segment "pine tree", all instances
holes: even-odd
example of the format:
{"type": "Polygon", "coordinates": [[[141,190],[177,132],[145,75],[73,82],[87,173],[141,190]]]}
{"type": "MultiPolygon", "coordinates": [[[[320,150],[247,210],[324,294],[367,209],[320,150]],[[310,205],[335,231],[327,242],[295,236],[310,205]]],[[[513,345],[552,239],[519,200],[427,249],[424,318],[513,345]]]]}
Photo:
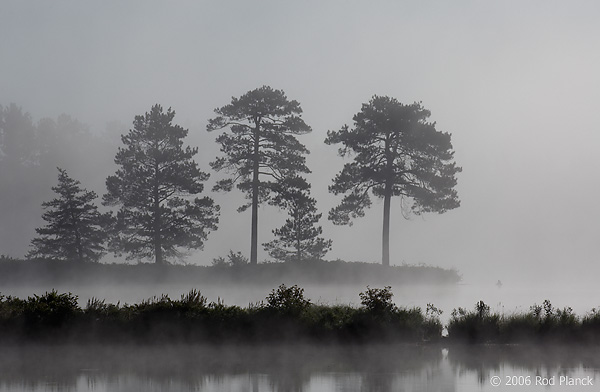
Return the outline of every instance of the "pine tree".
{"type": "Polygon", "coordinates": [[[287,210],[290,217],[281,228],[273,230],[276,239],[263,245],[270,255],[276,259],[284,261],[301,261],[322,259],[331,248],[332,241],[319,237],[322,233],[322,226],[315,227],[323,214],[317,213],[315,198],[310,197],[310,185],[302,178],[299,177],[283,181],[275,187],[278,193],[272,202],[287,210]]]}
{"type": "Polygon", "coordinates": [[[64,260],[74,260],[80,262],[98,261],[105,253],[106,229],[110,222],[110,214],[101,214],[93,203],[97,196],[95,192],[80,188],[80,182],[70,178],[65,170],[59,168],[58,186],[52,188],[60,197],[43,203],[42,207],[46,210],[41,217],[49,224],[35,230],[39,236],[31,241],[33,249],[28,253],[27,258],[43,257],[64,260]]]}
{"type": "Polygon", "coordinates": [[[462,169],[454,163],[450,134],[437,131],[434,123],[426,122],[431,113],[418,103],[403,105],[394,98],[374,96],[368,104],[363,104],[361,111],[354,116],[354,130],[345,125],[339,132],[329,131],[325,143],[330,144],[342,143],[343,147],[339,149],[340,156],[355,155],[353,162],[347,163],[328,189],[335,194],[346,194],[340,204],[330,211],[329,218],[335,224],[351,224],[351,218],[364,217],[364,210],[371,205],[369,193],[384,199],[382,254],[382,265],[389,265],[389,233],[391,200],[394,195],[412,204],[411,211],[416,214],[427,212],[443,213],[459,206],[460,202],[454,188],[457,183],[456,176],[462,169]]]}
{"type": "Polygon", "coordinates": [[[246,194],[250,202],[240,207],[238,211],[244,211],[250,206],[252,210],[250,264],[257,264],[258,234],[258,208],[261,203],[269,200],[273,193],[273,187],[277,182],[300,173],[309,173],[304,156],[309,151],[294,136],[307,133],[312,130],[301,118],[302,109],[296,100],[289,101],[283,91],[264,86],[248,92],[239,98],[233,98],[230,104],[215,110],[218,116],[209,122],[207,130],[212,131],[229,127],[230,131],[221,134],[217,139],[223,156],[216,159],[211,165],[216,171],[225,170],[231,173],[231,178],[219,181],[213,190],[231,191],[235,183],[237,188],[246,194]]]}
{"type": "Polygon", "coordinates": [[[134,128],[121,138],[125,148],[119,148],[115,158],[115,163],[120,166],[115,175],[108,177],[106,182],[107,192],[103,198],[104,205],[119,205],[120,209],[117,215],[116,234],[111,241],[111,247],[117,254],[128,253],[127,259],[154,258],[157,264],[164,264],[169,257],[181,257],[186,249],[201,249],[210,231],[217,228],[219,207],[209,198],[191,198],[203,191],[203,182],[209,178],[210,174],[200,171],[193,158],[199,149],[189,147],[183,148],[183,140],[189,131],[171,123],[176,113],[169,108],[164,114],[161,105],[154,105],[150,112],[135,117],[134,128]]]}

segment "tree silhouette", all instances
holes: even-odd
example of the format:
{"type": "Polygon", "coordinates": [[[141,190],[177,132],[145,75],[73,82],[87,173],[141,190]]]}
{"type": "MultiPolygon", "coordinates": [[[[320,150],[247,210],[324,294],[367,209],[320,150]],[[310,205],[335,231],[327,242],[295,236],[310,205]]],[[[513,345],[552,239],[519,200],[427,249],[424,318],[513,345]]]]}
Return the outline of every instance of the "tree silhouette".
{"type": "Polygon", "coordinates": [[[65,169],[72,178],[85,178],[87,188],[96,188],[98,180],[107,177],[103,167],[107,154],[114,154],[110,145],[89,131],[86,125],[67,115],[62,114],[56,118],[42,118],[37,120],[25,110],[13,103],[0,109],[0,197],[0,248],[7,253],[22,253],[30,242],[31,236],[29,232],[39,225],[39,208],[42,203],[56,196],[50,189],[56,185],[56,166],[65,169]],[[21,223],[18,225],[11,224],[17,220],[21,223]]]}
{"type": "Polygon", "coordinates": [[[398,196],[412,204],[411,209],[413,213],[435,212],[442,213],[460,206],[457,194],[454,188],[457,182],[455,175],[462,170],[453,161],[451,134],[440,132],[435,129],[435,123],[427,122],[430,112],[422,107],[420,103],[405,105],[392,98],[386,97],[374,96],[368,104],[363,104],[361,111],[354,116],[354,129],[350,128],[346,125],[336,132],[329,131],[325,143],[330,144],[342,143],[343,147],[339,149],[339,156],[354,155],[354,162],[347,163],[342,170],[334,179],[329,191],[335,194],[345,194],[341,204],[330,211],[329,218],[336,224],[351,224],[351,219],[364,216],[364,210],[371,205],[369,193],[384,199],[382,254],[382,265],[389,265],[389,230],[391,197],[398,196]]]}
{"type": "Polygon", "coordinates": [[[288,211],[289,217],[281,228],[275,229],[272,233],[278,238],[263,245],[270,255],[276,259],[284,261],[300,261],[322,259],[331,248],[332,242],[321,237],[322,226],[315,227],[322,215],[317,213],[316,200],[310,196],[310,185],[302,178],[288,179],[277,185],[277,195],[274,199],[273,203],[288,211]]]}
{"type": "Polygon", "coordinates": [[[59,173],[57,186],[52,188],[60,197],[43,203],[42,207],[46,210],[41,217],[48,223],[44,227],[35,229],[39,237],[31,240],[32,250],[28,253],[27,258],[41,257],[65,260],[75,260],[79,262],[98,261],[105,253],[104,243],[107,237],[106,230],[111,221],[110,214],[101,214],[93,203],[97,196],[95,192],[85,190],[80,187],[80,182],[70,178],[65,170],[58,168],[59,173]]]}
{"type": "Polygon", "coordinates": [[[252,210],[250,264],[257,264],[258,230],[258,205],[269,200],[273,192],[272,188],[277,182],[300,173],[308,173],[304,155],[309,151],[296,139],[295,135],[309,133],[311,129],[300,116],[302,109],[296,100],[289,101],[283,91],[264,86],[248,92],[239,98],[233,98],[230,104],[215,110],[217,117],[209,121],[207,130],[212,131],[228,127],[231,132],[224,132],[215,139],[221,146],[220,151],[225,154],[210,164],[216,171],[225,170],[231,174],[230,178],[218,182],[214,190],[231,191],[234,185],[248,196],[250,202],[240,207],[238,211],[243,211],[251,206],[252,210]]]}
{"type": "Polygon", "coordinates": [[[4,108],[0,105],[0,159],[3,167],[12,169],[13,171],[16,165],[31,166],[38,163],[40,154],[35,125],[30,114],[26,112],[23,112],[22,108],[13,103],[4,108]]]}
{"type": "Polygon", "coordinates": [[[201,249],[210,230],[217,229],[219,207],[209,197],[189,199],[203,191],[203,182],[209,178],[209,174],[200,171],[193,158],[199,149],[187,147],[183,148],[183,140],[189,132],[178,125],[171,124],[175,114],[170,108],[164,114],[161,105],[154,105],[150,112],[135,117],[134,128],[121,138],[125,148],[119,148],[115,158],[115,163],[120,166],[115,175],[108,177],[106,182],[107,192],[103,198],[104,204],[121,206],[117,216],[116,234],[111,242],[111,247],[118,255],[122,252],[128,253],[128,259],[154,257],[156,264],[164,264],[166,258],[183,256],[181,248],[192,249],[201,249]]]}

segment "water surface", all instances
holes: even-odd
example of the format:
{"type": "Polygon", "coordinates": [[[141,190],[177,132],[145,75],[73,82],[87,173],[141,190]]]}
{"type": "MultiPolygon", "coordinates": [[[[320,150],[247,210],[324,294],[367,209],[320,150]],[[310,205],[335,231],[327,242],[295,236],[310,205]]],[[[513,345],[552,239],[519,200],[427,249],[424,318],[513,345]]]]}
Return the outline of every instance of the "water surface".
{"type": "Polygon", "coordinates": [[[208,346],[124,346],[118,347],[96,346],[38,346],[4,347],[0,355],[0,391],[299,391],[314,392],[337,391],[514,391],[594,391],[600,389],[600,348],[589,348],[522,346],[438,347],[420,347],[401,345],[377,345],[342,347],[303,345],[275,346],[214,347],[208,346]],[[583,380],[592,380],[593,386],[577,386],[559,385],[560,377],[583,380]],[[536,380],[551,380],[554,377],[556,385],[536,385],[536,380]],[[493,377],[499,377],[501,386],[492,385],[493,377]],[[511,380],[518,385],[507,385],[511,380]]]}

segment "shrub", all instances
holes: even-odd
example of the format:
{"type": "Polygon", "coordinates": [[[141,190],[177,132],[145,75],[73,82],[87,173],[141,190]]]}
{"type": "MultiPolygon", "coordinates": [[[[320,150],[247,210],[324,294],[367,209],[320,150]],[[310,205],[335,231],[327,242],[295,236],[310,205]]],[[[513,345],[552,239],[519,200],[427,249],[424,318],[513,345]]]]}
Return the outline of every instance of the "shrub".
{"type": "Polygon", "coordinates": [[[240,266],[247,265],[250,260],[240,252],[234,252],[230,250],[227,256],[227,262],[224,257],[220,256],[216,258],[214,258],[212,262],[212,266],[218,267],[233,266],[240,266]]]}
{"type": "Polygon", "coordinates": [[[382,289],[376,288],[371,288],[367,285],[367,290],[358,294],[361,300],[361,304],[370,312],[374,314],[379,315],[393,312],[396,308],[395,304],[392,301],[393,294],[391,291],[391,286],[386,286],[382,289]]]}
{"type": "Polygon", "coordinates": [[[474,311],[468,311],[463,308],[454,309],[452,313],[448,326],[448,334],[452,339],[461,340],[465,340],[471,343],[478,343],[495,342],[499,340],[500,323],[501,317],[497,314],[491,314],[489,306],[480,300],[476,305],[474,311]]]}
{"type": "Polygon", "coordinates": [[[77,316],[81,314],[81,310],[77,303],[77,297],[69,293],[58,294],[55,289],[40,296],[35,295],[23,303],[23,309],[22,313],[23,321],[23,334],[34,337],[53,336],[58,332],[61,334],[68,334],[69,330],[77,316]]]}
{"type": "Polygon", "coordinates": [[[229,265],[229,264],[225,259],[224,257],[220,256],[216,258],[213,258],[212,262],[212,266],[217,267],[225,267],[229,265]]]}
{"type": "Polygon", "coordinates": [[[312,303],[304,297],[304,289],[295,285],[288,288],[282,283],[277,290],[273,289],[271,293],[266,298],[266,308],[278,312],[276,313],[291,315],[298,315],[308,308],[312,303]]]}
{"type": "Polygon", "coordinates": [[[442,338],[442,334],[443,326],[440,317],[443,311],[437,308],[432,304],[428,302],[426,310],[425,317],[423,324],[423,340],[436,340],[442,338]]]}
{"type": "Polygon", "coordinates": [[[104,300],[100,300],[94,297],[88,300],[86,306],[83,313],[89,316],[98,318],[101,317],[108,317],[115,316],[119,314],[119,304],[106,304],[104,300]]]}
{"type": "Polygon", "coordinates": [[[245,265],[249,263],[249,259],[247,257],[243,256],[241,252],[238,252],[234,253],[231,249],[228,255],[228,257],[229,263],[233,266],[240,266],[245,265]]]}

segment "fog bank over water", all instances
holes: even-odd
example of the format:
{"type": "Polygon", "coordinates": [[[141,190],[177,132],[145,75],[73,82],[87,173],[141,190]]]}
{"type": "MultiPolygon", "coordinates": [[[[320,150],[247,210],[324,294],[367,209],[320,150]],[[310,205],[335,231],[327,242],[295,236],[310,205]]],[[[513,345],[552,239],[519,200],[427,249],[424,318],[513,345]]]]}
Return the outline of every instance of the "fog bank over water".
{"type": "Polygon", "coordinates": [[[10,348],[0,353],[0,391],[17,391],[42,390],[49,387],[61,390],[93,391],[100,390],[123,391],[135,390],[160,391],[196,390],[211,391],[234,390],[304,391],[308,392],[341,390],[350,391],[387,391],[410,390],[445,391],[490,391],[507,388],[518,390],[547,390],[547,386],[536,385],[536,378],[556,379],[552,391],[571,391],[574,387],[559,383],[560,378],[583,379],[598,381],[598,357],[593,349],[574,350],[557,347],[532,348],[507,347],[451,348],[371,345],[356,347],[318,347],[306,345],[290,345],[270,347],[212,347],[208,346],[112,347],[108,346],[83,348],[69,347],[30,346],[17,352],[10,348]],[[501,388],[494,387],[491,383],[494,377],[500,377],[501,388]],[[518,376],[524,384],[529,379],[530,385],[519,385],[518,376]],[[516,385],[507,385],[514,375],[516,385]]]}
{"type": "MultiPolygon", "coordinates": [[[[600,56],[597,48],[599,4],[592,2],[567,3],[558,1],[435,4],[306,2],[290,4],[273,1],[247,2],[125,2],[111,1],[94,4],[59,1],[6,1],[0,14],[0,51],[5,54],[0,64],[0,105],[6,107],[13,102],[32,115],[33,123],[65,113],[88,125],[91,134],[104,137],[86,163],[63,161],[86,188],[105,194],[104,179],[115,171],[113,160],[121,133],[130,129],[134,116],[145,113],[157,102],[176,111],[175,122],[191,130],[185,143],[199,147],[198,164],[206,172],[217,154],[216,134],[204,130],[215,109],[249,90],[265,85],[284,90],[289,98],[300,101],[304,119],[314,132],[298,138],[312,151],[307,160],[313,195],[323,216],[340,201],[326,189],[346,161],[336,156],[336,147],[323,144],[327,130],[339,130],[375,94],[392,96],[404,103],[421,101],[440,131],[451,132],[457,165],[462,166],[457,188],[462,207],[444,214],[402,219],[399,200],[392,201],[391,242],[392,264],[425,263],[460,270],[465,284],[498,294],[489,301],[503,301],[503,292],[517,293],[530,283],[540,290],[539,297],[554,294],[577,300],[580,288],[594,288],[598,274],[600,214],[597,152],[600,146],[600,56]]],[[[50,197],[56,174],[50,170],[44,184],[27,184],[0,192],[11,195],[11,212],[25,205],[27,214],[10,214],[0,217],[0,254],[22,257],[41,222],[40,203],[50,197]]],[[[326,258],[380,262],[382,202],[376,200],[366,216],[350,227],[338,227],[322,218],[324,233],[334,244],[326,258]]],[[[191,255],[185,262],[206,265],[231,250],[249,253],[250,212],[236,213],[243,198],[234,194],[210,194],[222,208],[219,229],[210,234],[204,250],[191,255]]],[[[271,230],[282,225],[286,214],[267,206],[260,210],[259,244],[272,239],[271,230]]],[[[68,151],[85,151],[82,142],[72,138],[68,151]]],[[[206,189],[224,176],[213,173],[206,189]]],[[[523,301],[539,301],[537,293],[523,301]]],[[[268,258],[261,247],[258,260],[268,258]]]]}

